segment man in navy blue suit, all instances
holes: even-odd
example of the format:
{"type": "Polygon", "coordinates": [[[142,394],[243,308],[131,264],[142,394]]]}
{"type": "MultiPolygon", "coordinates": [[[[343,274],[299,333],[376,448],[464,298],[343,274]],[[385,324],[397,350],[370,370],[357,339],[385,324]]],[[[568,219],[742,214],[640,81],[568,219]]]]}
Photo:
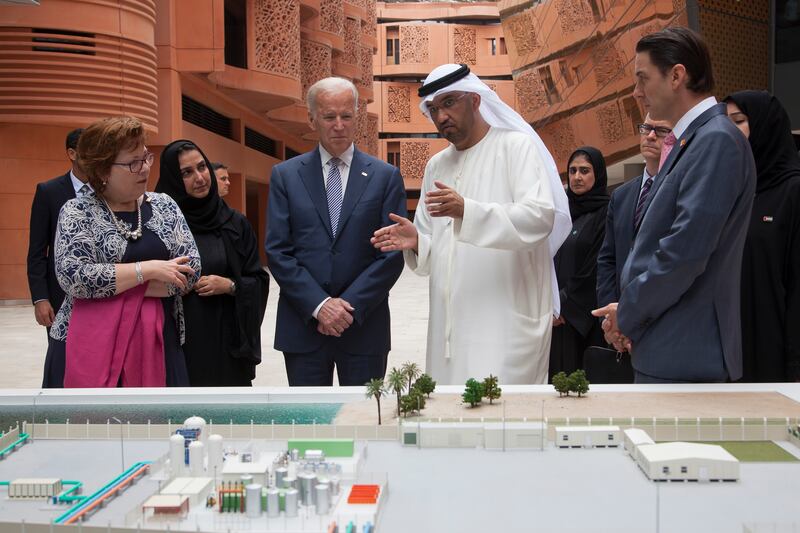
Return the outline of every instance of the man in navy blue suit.
{"type": "Polygon", "coordinates": [[[363,385],[372,378],[384,378],[390,344],[389,291],[399,277],[404,264],[401,252],[381,253],[369,242],[375,230],[392,223],[388,213],[406,214],[406,200],[403,180],[397,168],[354,148],[358,92],[352,83],[342,78],[324,78],[310,87],[307,94],[310,124],[321,140],[316,149],[274,166],[270,180],[266,248],[270,271],[280,288],[274,349],[283,351],[289,384],[293,386],[331,386],[335,366],[340,385],[363,385]]]}
{"type": "Polygon", "coordinates": [[[64,174],[37,185],[31,208],[29,243],[27,259],[27,272],[30,291],[37,323],[49,329],[64,299],[64,293],[56,279],[54,265],[54,242],[58,218],[61,207],[69,200],[79,195],[92,193],[91,186],[87,184],[88,179],[84,174],[77,161],[77,144],[83,129],[79,128],[69,132],[66,138],[66,152],[72,166],[70,170],[64,174]]]}
{"type": "Polygon", "coordinates": [[[645,202],[654,179],[658,173],[659,163],[663,139],[672,131],[668,122],[652,120],[648,114],[643,124],[638,125],[640,136],[640,150],[646,164],[643,175],[624,183],[613,191],[608,207],[604,241],[598,256],[597,281],[597,302],[599,307],[603,307],[613,302],[618,302],[620,297],[620,276],[622,268],[626,261],[632,245],[634,234],[635,212],[640,203],[645,202]]]}
{"type": "Polygon", "coordinates": [[[604,317],[605,338],[619,349],[630,350],[636,383],[693,382],[721,382],[737,380],[742,376],[742,353],[740,323],[740,277],[742,256],[755,190],[756,174],[753,156],[746,139],[727,117],[725,104],[718,104],[713,95],[714,81],[709,50],[700,35],[686,28],[668,28],[642,38],[636,46],[634,96],[641,100],[652,118],[673,123],[673,132],[664,138],[659,171],[644,203],[634,216],[635,234],[632,248],[620,275],[620,300],[593,312],[604,317]]]}

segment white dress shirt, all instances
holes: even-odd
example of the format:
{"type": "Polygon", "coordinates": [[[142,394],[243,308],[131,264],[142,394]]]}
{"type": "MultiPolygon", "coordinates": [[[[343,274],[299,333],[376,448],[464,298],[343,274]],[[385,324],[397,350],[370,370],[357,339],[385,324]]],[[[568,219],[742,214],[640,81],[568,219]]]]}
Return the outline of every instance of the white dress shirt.
{"type": "MultiPolygon", "coordinates": [[[[338,166],[342,182],[342,198],[345,194],[354,153],[354,144],[351,144],[338,158],[340,161],[338,166]]],[[[322,167],[321,168],[325,187],[327,191],[327,184],[328,174],[331,169],[331,161],[334,157],[320,144],[319,149],[322,167]]],[[[316,307],[312,314],[313,318],[317,319],[320,308],[332,297],[328,296],[316,307]]]]}
{"type": "Polygon", "coordinates": [[[75,192],[76,198],[80,198],[84,195],[80,193],[81,188],[86,184],[89,188],[90,193],[94,192],[92,187],[89,185],[88,181],[85,183],[80,180],[74,173],[73,170],[70,170],[70,178],[75,192]]]}
{"type": "Polygon", "coordinates": [[[679,140],[690,124],[703,113],[718,103],[714,96],[710,96],[697,104],[681,117],[672,129],[675,138],[679,140]]]}

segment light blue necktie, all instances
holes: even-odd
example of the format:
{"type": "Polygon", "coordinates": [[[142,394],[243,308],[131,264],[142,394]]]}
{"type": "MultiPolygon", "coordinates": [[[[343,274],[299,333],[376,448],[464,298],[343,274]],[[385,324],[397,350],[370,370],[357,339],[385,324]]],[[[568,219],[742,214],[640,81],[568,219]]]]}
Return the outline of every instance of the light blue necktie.
{"type": "Polygon", "coordinates": [[[343,197],[342,182],[339,167],[340,159],[336,158],[332,158],[329,162],[330,167],[327,179],[327,196],[331,225],[333,236],[336,236],[338,224],[342,207],[343,197]]]}

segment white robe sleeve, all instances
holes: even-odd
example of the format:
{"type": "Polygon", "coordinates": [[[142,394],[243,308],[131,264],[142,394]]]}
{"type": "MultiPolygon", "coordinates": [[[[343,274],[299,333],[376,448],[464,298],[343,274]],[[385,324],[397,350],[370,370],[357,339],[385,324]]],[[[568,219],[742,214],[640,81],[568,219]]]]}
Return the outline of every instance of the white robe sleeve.
{"type": "Polygon", "coordinates": [[[420,191],[420,197],[415,214],[414,223],[418,233],[418,251],[406,250],[403,253],[405,261],[409,268],[417,274],[423,276],[430,274],[430,264],[432,233],[432,221],[424,202],[427,190],[430,185],[431,177],[430,166],[432,165],[430,160],[426,166],[424,175],[423,184],[420,191]]]}
{"type": "Polygon", "coordinates": [[[520,250],[532,247],[546,240],[553,228],[555,213],[549,181],[544,169],[544,165],[531,142],[514,143],[509,147],[508,166],[508,176],[486,176],[485,179],[507,180],[512,193],[512,203],[482,202],[475,199],[465,199],[463,218],[454,220],[454,235],[459,241],[485,248],[508,250],[520,250]]]}

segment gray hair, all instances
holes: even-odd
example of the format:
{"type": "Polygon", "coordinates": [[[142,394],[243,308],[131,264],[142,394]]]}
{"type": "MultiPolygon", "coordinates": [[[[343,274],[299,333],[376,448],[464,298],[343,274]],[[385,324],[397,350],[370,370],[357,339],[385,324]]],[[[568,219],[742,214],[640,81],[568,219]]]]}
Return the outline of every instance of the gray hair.
{"type": "Polygon", "coordinates": [[[354,99],[354,110],[358,110],[358,93],[357,89],[353,83],[345,78],[337,77],[327,77],[316,82],[307,90],[307,105],[309,110],[313,115],[316,111],[316,102],[317,98],[320,93],[338,93],[346,91],[351,91],[354,99]]]}

